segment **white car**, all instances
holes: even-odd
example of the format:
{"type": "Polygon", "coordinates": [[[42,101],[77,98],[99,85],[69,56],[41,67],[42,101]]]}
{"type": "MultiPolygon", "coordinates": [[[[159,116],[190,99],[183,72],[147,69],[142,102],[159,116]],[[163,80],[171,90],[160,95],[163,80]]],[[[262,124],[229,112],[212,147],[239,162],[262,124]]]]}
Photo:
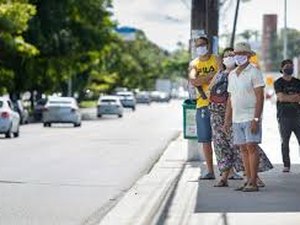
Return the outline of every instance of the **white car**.
{"type": "Polygon", "coordinates": [[[106,95],[108,96],[100,96],[97,105],[97,117],[102,117],[102,115],[118,115],[119,118],[123,117],[123,112],[124,110],[121,102],[119,97],[117,96],[112,96],[106,95]]]}
{"type": "Polygon", "coordinates": [[[13,110],[13,106],[11,102],[8,98],[0,97],[0,133],[5,135],[6,138],[11,138],[12,136],[17,137],[19,136],[20,118],[19,114],[13,110]]]}
{"type": "Polygon", "coordinates": [[[117,92],[116,95],[119,96],[121,102],[123,106],[123,107],[128,108],[130,108],[134,111],[136,108],[136,100],[134,95],[133,92],[129,91],[123,91],[121,92],[117,92]]]}
{"type": "Polygon", "coordinates": [[[81,126],[81,114],[76,100],[72,97],[49,97],[43,111],[43,121],[44,127],[50,127],[52,123],[71,123],[75,126],[73,127],[77,127],[81,126]]]}

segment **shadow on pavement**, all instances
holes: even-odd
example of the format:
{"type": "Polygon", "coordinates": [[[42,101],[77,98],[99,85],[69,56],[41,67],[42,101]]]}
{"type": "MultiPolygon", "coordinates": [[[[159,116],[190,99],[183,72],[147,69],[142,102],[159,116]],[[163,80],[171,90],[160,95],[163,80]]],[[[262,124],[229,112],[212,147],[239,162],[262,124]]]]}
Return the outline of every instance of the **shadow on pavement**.
{"type": "Polygon", "coordinates": [[[255,212],[259,213],[272,212],[300,212],[300,165],[296,164],[292,165],[290,173],[281,173],[282,165],[276,164],[272,170],[264,173],[260,173],[260,176],[267,186],[264,188],[260,188],[260,192],[247,193],[233,190],[237,187],[241,185],[243,181],[229,181],[229,187],[221,188],[212,187],[217,180],[213,181],[199,181],[197,199],[195,209],[195,213],[218,213],[222,212],[227,213],[231,212],[238,213],[251,213],[255,212]]]}

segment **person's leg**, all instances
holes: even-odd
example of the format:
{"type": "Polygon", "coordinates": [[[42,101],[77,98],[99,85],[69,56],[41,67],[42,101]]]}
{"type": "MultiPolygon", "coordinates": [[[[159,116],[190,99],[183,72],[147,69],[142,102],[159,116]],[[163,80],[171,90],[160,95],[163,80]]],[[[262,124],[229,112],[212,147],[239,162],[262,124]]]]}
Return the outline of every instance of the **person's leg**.
{"type": "Polygon", "coordinates": [[[213,163],[213,158],[212,147],[211,142],[207,143],[203,143],[203,149],[205,157],[206,162],[207,164],[207,168],[208,172],[214,174],[213,163]]]}
{"type": "Polygon", "coordinates": [[[289,146],[289,142],[292,130],[291,128],[290,119],[280,118],[278,120],[279,124],[279,128],[281,139],[281,146],[282,158],[284,166],[284,172],[288,172],[290,167],[289,146]]]}
{"type": "Polygon", "coordinates": [[[249,183],[256,187],[257,185],[257,178],[258,168],[259,158],[257,148],[257,144],[255,143],[250,143],[252,144],[247,144],[248,155],[249,159],[249,164],[250,178],[249,183]]]}
{"type": "Polygon", "coordinates": [[[247,180],[246,182],[249,183],[251,178],[250,164],[248,150],[246,145],[241,145],[240,148],[242,156],[243,163],[244,165],[245,173],[247,180]]]}
{"type": "Polygon", "coordinates": [[[208,174],[207,174],[199,179],[215,179],[214,175],[213,162],[213,156],[211,140],[212,138],[212,133],[210,121],[210,114],[208,108],[209,107],[205,107],[197,109],[196,117],[197,123],[197,130],[198,142],[202,144],[203,151],[205,158],[208,174]]]}

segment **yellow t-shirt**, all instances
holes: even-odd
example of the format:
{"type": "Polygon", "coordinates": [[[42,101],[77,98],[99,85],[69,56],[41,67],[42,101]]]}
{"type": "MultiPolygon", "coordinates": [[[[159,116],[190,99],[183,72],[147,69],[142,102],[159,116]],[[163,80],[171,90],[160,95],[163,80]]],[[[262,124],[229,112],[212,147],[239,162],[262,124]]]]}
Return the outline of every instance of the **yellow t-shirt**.
{"type": "MultiPolygon", "coordinates": [[[[194,59],[191,63],[191,66],[195,68],[197,71],[198,76],[205,76],[212,72],[215,72],[215,74],[218,70],[218,63],[217,56],[213,55],[211,55],[209,59],[206,61],[202,61],[198,58],[194,59]]],[[[209,84],[203,84],[202,87],[202,89],[207,97],[206,99],[203,99],[197,90],[197,108],[204,107],[209,105],[209,84]]]]}

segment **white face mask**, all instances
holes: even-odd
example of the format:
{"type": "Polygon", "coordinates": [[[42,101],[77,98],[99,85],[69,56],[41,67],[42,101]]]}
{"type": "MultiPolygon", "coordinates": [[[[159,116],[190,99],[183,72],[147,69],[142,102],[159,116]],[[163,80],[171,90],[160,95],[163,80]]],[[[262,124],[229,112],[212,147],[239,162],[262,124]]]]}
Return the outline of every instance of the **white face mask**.
{"type": "Polygon", "coordinates": [[[208,49],[207,46],[201,46],[196,48],[196,52],[198,56],[203,56],[207,54],[208,53],[208,49]]]}
{"type": "Polygon", "coordinates": [[[243,65],[248,62],[248,56],[244,55],[236,55],[234,56],[235,62],[238,66],[239,66],[243,65]]]}
{"type": "Polygon", "coordinates": [[[227,69],[231,69],[234,68],[236,63],[234,57],[231,56],[223,58],[223,63],[227,69]]]}

